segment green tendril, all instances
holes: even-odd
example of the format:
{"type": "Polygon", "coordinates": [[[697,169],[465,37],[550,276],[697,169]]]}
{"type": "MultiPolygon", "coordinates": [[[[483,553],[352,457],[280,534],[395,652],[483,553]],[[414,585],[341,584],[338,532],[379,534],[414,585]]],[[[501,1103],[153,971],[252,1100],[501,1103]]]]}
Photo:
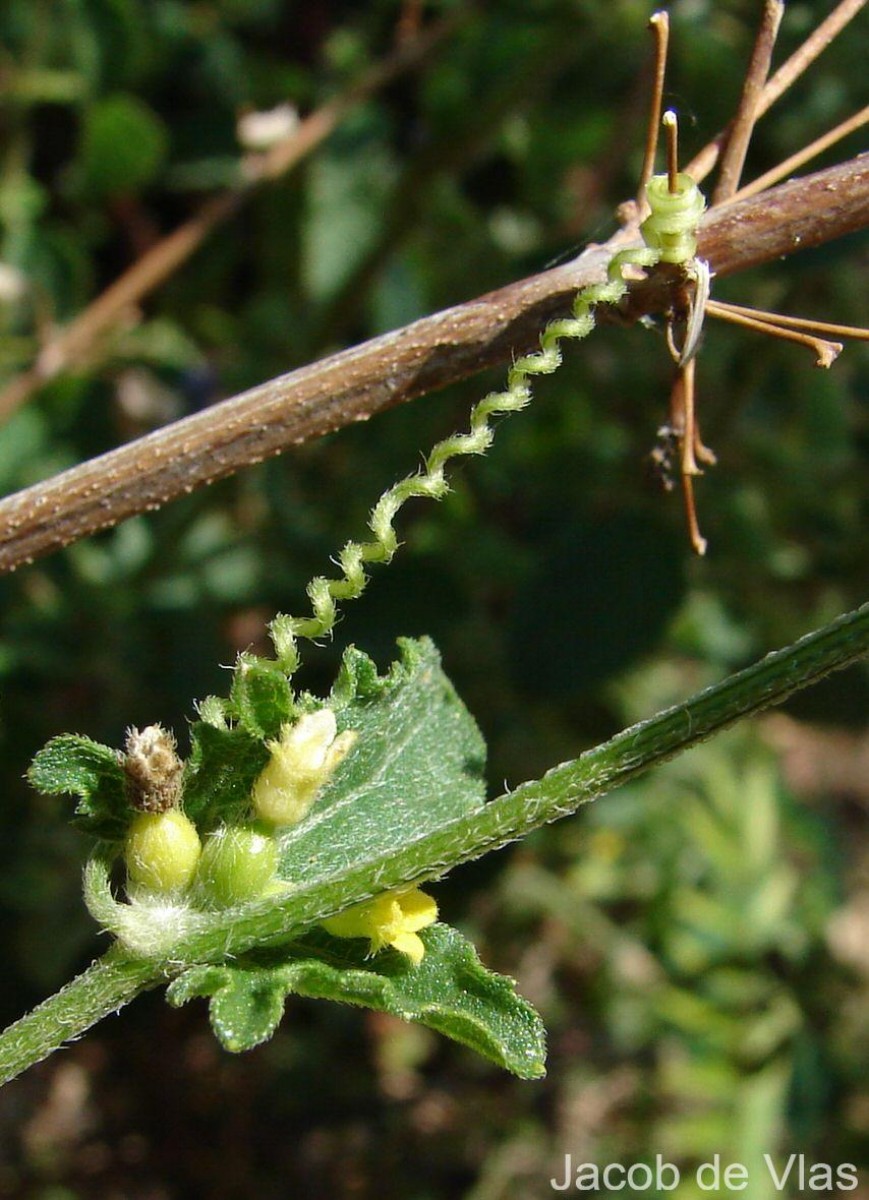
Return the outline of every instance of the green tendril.
{"type": "Polygon", "coordinates": [[[540,334],[540,349],[515,360],[508,372],[506,389],[486,395],[471,411],[468,432],[453,435],[434,445],[420,471],[396,483],[381,495],[367,522],[375,540],[365,542],[349,541],[336,559],[342,578],[315,577],[306,588],[314,616],[303,618],[280,614],[270,623],[270,633],[280,665],[289,676],[299,667],[298,639],[316,640],[330,635],[336,622],[338,602],[358,598],[368,585],[367,566],[391,561],[399,545],[393,521],[403,505],[414,497],[441,500],[449,490],[444,469],[453,458],[485,454],[494,440],[493,418],[523,410],[532,398],[530,381],[533,376],[552,374],[562,363],[561,341],[583,339],[595,328],[595,306],[619,304],[629,290],[621,271],[628,264],[651,268],[663,260],[682,263],[693,256],[697,224],[703,209],[702,196],[686,176],[680,176],[680,191],[674,196],[666,192],[666,175],[652,178],[647,190],[652,216],[642,225],[647,247],[620,251],[608,263],[606,281],[582,288],[573,300],[572,317],[553,319],[540,334]],[[666,222],[666,236],[661,240],[661,220],[666,222]],[[674,242],[678,245],[682,258],[674,257],[674,242]]]}

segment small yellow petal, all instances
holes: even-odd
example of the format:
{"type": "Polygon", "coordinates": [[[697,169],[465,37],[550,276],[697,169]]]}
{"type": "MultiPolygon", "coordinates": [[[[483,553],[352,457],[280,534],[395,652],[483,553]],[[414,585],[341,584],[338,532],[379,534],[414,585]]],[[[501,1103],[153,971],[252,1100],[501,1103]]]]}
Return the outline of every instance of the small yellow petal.
{"type": "Polygon", "coordinates": [[[353,906],[343,912],[320,923],[328,932],[339,937],[366,937],[369,941],[371,955],[375,954],[387,946],[392,946],[408,956],[416,966],[424,956],[424,945],[416,933],[437,920],[437,906],[435,900],[415,887],[403,890],[391,891],[353,906]]]}
{"type": "Polygon", "coordinates": [[[425,946],[416,932],[401,932],[389,944],[408,957],[414,966],[418,966],[425,954],[425,946]]]}
{"type": "Polygon", "coordinates": [[[402,911],[402,930],[416,932],[435,922],[438,914],[437,904],[432,897],[415,887],[407,892],[399,894],[398,901],[402,911]]]}
{"type": "Polygon", "coordinates": [[[323,927],[335,936],[344,937],[365,937],[378,944],[372,949],[379,949],[388,944],[393,933],[399,932],[401,916],[400,909],[392,893],[385,893],[372,899],[352,906],[337,915],[322,922],[323,927]]]}

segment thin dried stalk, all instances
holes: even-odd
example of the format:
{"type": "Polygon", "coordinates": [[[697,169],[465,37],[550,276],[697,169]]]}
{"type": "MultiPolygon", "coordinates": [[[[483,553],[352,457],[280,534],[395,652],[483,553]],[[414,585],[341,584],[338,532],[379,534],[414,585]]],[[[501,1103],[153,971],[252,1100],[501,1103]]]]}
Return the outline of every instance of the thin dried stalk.
{"type": "MultiPolygon", "coordinates": [[[[622,231],[606,245],[589,249],[573,262],[519,282],[273,380],[104,455],[0,502],[0,572],[12,569],[135,514],[144,512],[265,458],[473,374],[532,346],[547,320],[568,309],[576,290],[600,278],[610,257],[630,239],[622,231]]],[[[791,253],[797,248],[821,244],[869,225],[869,154],[706,215],[698,251],[720,277],[791,253]]],[[[630,298],[630,316],[660,310],[667,297],[654,279],[638,286],[630,298]]]]}
{"type": "Polygon", "coordinates": [[[649,28],[652,32],[655,40],[654,73],[643,163],[640,174],[636,201],[639,211],[647,210],[645,199],[645,187],[653,174],[659,134],[664,88],[669,39],[669,15],[665,10],[653,14],[649,21],[649,28]]]}
{"type": "Polygon", "coordinates": [[[713,204],[720,204],[729,199],[738,188],[751,136],[758,116],[762,92],[768,76],[773,50],[784,10],[783,0],[765,0],[762,19],[744,82],[738,109],[733,119],[721,158],[719,176],[713,196],[713,204]]]}
{"type": "Polygon", "coordinates": [[[815,29],[802,45],[771,77],[764,89],[758,115],[762,115],[781,97],[866,5],[867,0],[843,0],[815,29]]]}
{"type": "MultiPolygon", "coordinates": [[[[762,90],[755,116],[758,121],[830,44],[865,6],[868,0],[842,0],[835,10],[821,23],[791,57],[774,73],[762,90]]],[[[698,183],[705,179],[714,167],[729,134],[730,125],[707,144],[684,169],[698,183]]]]}
{"type": "Polygon", "coordinates": [[[834,342],[791,328],[781,323],[771,314],[755,315],[736,310],[725,304],[709,300],[706,309],[708,315],[762,333],[802,345],[812,350],[816,358],[816,364],[821,367],[829,368],[844,348],[842,343],[834,342]]]}
{"type": "Polygon", "coordinates": [[[678,412],[678,418],[671,423],[681,439],[682,448],[680,477],[683,496],[683,504],[690,542],[695,553],[701,557],[705,554],[707,543],[700,530],[697,514],[693,485],[693,477],[702,473],[696,459],[695,452],[699,437],[696,423],[695,400],[695,385],[696,359],[691,358],[678,374],[671,399],[671,411],[678,412]]]}
{"type": "Polygon", "coordinates": [[[713,301],[717,308],[730,312],[760,319],[767,318],[767,323],[773,323],[781,327],[809,331],[819,335],[859,340],[869,340],[869,329],[853,326],[821,321],[811,318],[801,318],[779,313],[771,314],[747,306],[713,301]]]}
{"type": "Polygon", "coordinates": [[[847,136],[869,122],[869,104],[860,111],[841,123],[750,183],[742,187],[732,196],[728,202],[759,194],[785,178],[847,136]]]}

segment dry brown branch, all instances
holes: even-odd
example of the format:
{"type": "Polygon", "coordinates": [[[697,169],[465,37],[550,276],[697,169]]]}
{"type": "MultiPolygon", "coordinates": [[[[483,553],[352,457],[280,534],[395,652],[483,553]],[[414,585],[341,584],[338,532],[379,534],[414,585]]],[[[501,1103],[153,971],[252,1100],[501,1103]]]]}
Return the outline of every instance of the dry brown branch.
{"type": "MultiPolygon", "coordinates": [[[[866,4],[868,0],[843,0],[829,16],[819,25],[799,48],[770,78],[761,92],[754,120],[759,120],[829,45],[866,4]]],[[[698,183],[702,182],[714,167],[729,133],[730,125],[707,144],[684,169],[698,183]]]]}
{"type": "Polygon", "coordinates": [[[33,367],[13,378],[0,392],[0,421],[4,420],[40,387],[72,364],[81,362],[93,349],[99,339],[159,285],[166,281],[199,247],[209,234],[242,205],[258,186],[283,176],[316,149],[357,105],[425,59],[456,26],[456,18],[449,18],[431,27],[417,38],[402,41],[395,51],[368,71],[359,81],[302,120],[294,130],[264,154],[248,156],[242,163],[242,182],[207,201],[195,215],[148,250],[71,322],[58,330],[42,349],[33,367]]]}
{"type": "MultiPolygon", "coordinates": [[[[146,511],[289,448],[468,376],[532,346],[545,322],[568,308],[576,289],[600,278],[606,261],[627,241],[624,230],[604,246],[591,247],[572,262],[415,322],[411,325],[272,380],[0,502],[0,571],[7,571],[133,515],[146,511]]],[[[699,252],[722,277],[869,226],[869,154],[780,187],[762,196],[710,210],[702,226],[699,252]]],[[[630,307],[632,317],[661,308],[661,284],[653,279],[633,289],[630,307]]]]}

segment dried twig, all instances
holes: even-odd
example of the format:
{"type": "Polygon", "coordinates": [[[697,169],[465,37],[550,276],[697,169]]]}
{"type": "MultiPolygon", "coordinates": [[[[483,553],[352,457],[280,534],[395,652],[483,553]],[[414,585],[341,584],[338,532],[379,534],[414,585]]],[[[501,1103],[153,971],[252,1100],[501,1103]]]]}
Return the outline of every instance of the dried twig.
{"type": "Polygon", "coordinates": [[[645,144],[644,158],[639,180],[636,202],[639,211],[649,211],[645,199],[645,187],[654,172],[655,160],[659,136],[669,38],[669,16],[667,12],[661,11],[653,14],[649,21],[649,28],[652,32],[655,40],[654,73],[645,144]]]}
{"type": "Polygon", "coordinates": [[[733,195],[738,188],[751,136],[758,116],[762,91],[767,79],[773,51],[784,8],[783,0],[765,0],[762,19],[744,82],[739,104],[731,125],[721,158],[719,175],[713,197],[713,204],[723,203],[733,195]]]}
{"type": "Polygon", "coordinates": [[[695,400],[695,379],[696,359],[692,358],[680,370],[675,381],[671,395],[671,427],[681,443],[681,460],[680,479],[690,542],[696,554],[704,556],[707,544],[700,531],[693,489],[693,477],[703,473],[697,462],[697,451],[700,447],[709,457],[705,461],[714,461],[714,456],[702,446],[696,421],[695,400]]]}
{"type": "Polygon", "coordinates": [[[817,366],[830,367],[843,349],[842,343],[833,342],[793,328],[789,328],[777,319],[777,314],[755,313],[747,312],[713,300],[708,300],[706,308],[707,314],[740,326],[806,346],[815,354],[817,366]]]}
{"type": "Polygon", "coordinates": [[[869,104],[860,111],[841,123],[750,183],[742,187],[730,198],[729,202],[758,194],[787,177],[839,141],[869,122],[869,104]]]}
{"type": "Polygon", "coordinates": [[[761,319],[768,318],[767,323],[773,323],[784,328],[807,330],[816,334],[860,340],[869,340],[869,331],[865,328],[820,321],[813,318],[800,318],[778,313],[772,314],[765,314],[761,311],[748,306],[712,301],[718,309],[724,309],[728,312],[761,319]]]}
{"type": "MultiPolygon", "coordinates": [[[[762,90],[756,110],[755,120],[759,120],[829,45],[866,4],[868,0],[841,0],[840,4],[812,33],[791,57],[774,73],[762,90]]],[[[706,178],[715,165],[729,132],[730,125],[707,144],[684,169],[698,183],[706,178]]]]}
{"type": "MultiPolygon", "coordinates": [[[[570,263],[419,321],[407,327],[278,378],[124,446],[0,502],[0,571],[9,570],[142,511],[146,511],[288,448],[465,377],[532,346],[545,321],[568,308],[577,288],[599,279],[608,260],[630,239],[623,230],[605,246],[592,248],[570,263]]],[[[764,195],[708,212],[702,229],[699,252],[720,277],[869,226],[869,154],[850,162],[784,185],[764,195]]],[[[629,307],[631,316],[661,309],[660,281],[649,280],[634,289],[629,307]]]]}
{"type": "Polygon", "coordinates": [[[813,31],[802,45],[773,75],[764,88],[757,116],[762,115],[780,98],[865,6],[867,0],[841,0],[840,4],[813,31]]]}
{"type": "Polygon", "coordinates": [[[11,380],[0,393],[0,421],[7,417],[40,387],[70,365],[85,358],[102,336],[186,261],[216,227],[234,213],[259,185],[275,180],[294,167],[322,143],[353,108],[428,56],[456,26],[456,18],[448,18],[411,40],[403,40],[396,50],[348,89],[327,102],[300,122],[294,131],[264,154],[251,156],[242,162],[242,182],[210,200],[191,218],[152,247],[73,320],[58,331],[42,349],[34,366],[11,380]]]}

